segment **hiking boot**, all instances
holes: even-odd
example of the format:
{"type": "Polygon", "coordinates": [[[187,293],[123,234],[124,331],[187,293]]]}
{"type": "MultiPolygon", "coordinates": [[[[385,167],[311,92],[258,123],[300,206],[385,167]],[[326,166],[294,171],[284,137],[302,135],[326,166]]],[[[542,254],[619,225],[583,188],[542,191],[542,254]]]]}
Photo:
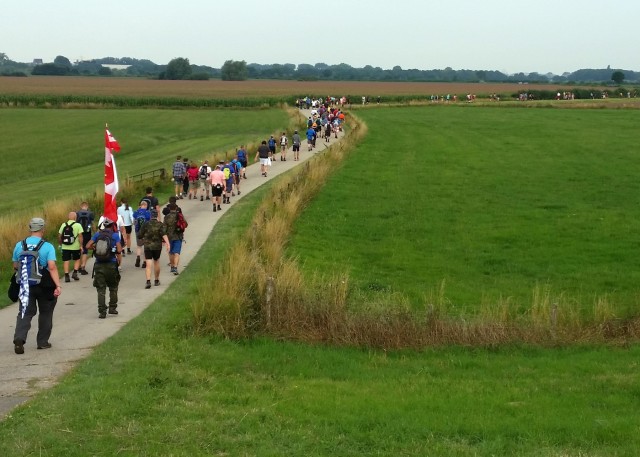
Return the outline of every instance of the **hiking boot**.
{"type": "Polygon", "coordinates": [[[81,275],[87,275],[89,274],[87,270],[84,267],[79,270],[79,271],[81,275]]]}
{"type": "Polygon", "coordinates": [[[102,311],[104,312],[100,312],[98,317],[100,318],[98,319],[105,319],[106,317],[106,312],[102,311]]]}
{"type": "Polygon", "coordinates": [[[219,205],[217,205],[217,209],[221,211],[221,206],[219,205]]]}
{"type": "Polygon", "coordinates": [[[213,205],[213,212],[216,212],[217,210],[215,202],[213,205]]]}
{"type": "Polygon", "coordinates": [[[143,261],[142,266],[141,264],[141,268],[146,268],[146,261],[143,261]]]}
{"type": "Polygon", "coordinates": [[[242,193],[240,191],[237,192],[238,196],[242,193]]]}
{"type": "Polygon", "coordinates": [[[108,314],[117,315],[119,314],[116,308],[114,307],[109,307],[108,312],[108,314]]]}
{"type": "Polygon", "coordinates": [[[17,354],[24,354],[24,342],[22,342],[14,341],[14,352],[17,354]]]}
{"type": "Polygon", "coordinates": [[[159,286],[160,284],[160,282],[157,278],[154,282],[154,286],[159,286]]]}
{"type": "Polygon", "coordinates": [[[145,289],[149,289],[151,288],[151,284],[149,280],[146,281],[145,289]]]}
{"type": "Polygon", "coordinates": [[[127,248],[127,254],[132,254],[132,250],[131,252],[130,248],[127,248]]]}
{"type": "Polygon", "coordinates": [[[140,262],[140,258],[138,255],[135,262],[135,268],[140,267],[141,261],[140,262]]]}
{"type": "Polygon", "coordinates": [[[39,344],[37,345],[37,349],[48,349],[52,347],[52,346],[48,341],[47,343],[39,344]]]}
{"type": "Polygon", "coordinates": [[[81,278],[78,277],[78,272],[75,270],[74,270],[71,276],[72,279],[76,281],[77,281],[81,278]]]}
{"type": "Polygon", "coordinates": [[[179,275],[178,269],[176,268],[174,268],[173,271],[172,271],[175,276],[179,275]]]}
{"type": "Polygon", "coordinates": [[[71,282],[71,281],[70,277],[68,273],[65,273],[64,277],[65,283],[67,283],[71,282]]]}
{"type": "Polygon", "coordinates": [[[202,195],[200,198],[200,201],[204,201],[204,197],[202,195]]]}

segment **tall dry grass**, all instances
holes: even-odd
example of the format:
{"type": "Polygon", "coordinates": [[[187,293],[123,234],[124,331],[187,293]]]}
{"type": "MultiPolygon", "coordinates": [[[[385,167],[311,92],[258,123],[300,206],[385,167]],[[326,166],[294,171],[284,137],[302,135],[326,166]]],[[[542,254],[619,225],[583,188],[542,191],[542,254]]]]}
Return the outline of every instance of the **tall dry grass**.
{"type": "Polygon", "coordinates": [[[525,309],[507,298],[480,306],[475,314],[460,314],[446,298],[444,281],[425,296],[425,307],[421,312],[411,308],[406,298],[396,293],[378,294],[375,299],[360,296],[349,288],[349,277],[340,271],[330,276],[315,274],[310,278],[304,276],[296,258],[286,257],[285,250],[292,226],[300,212],[322,187],[330,173],[367,132],[366,125],[355,116],[350,116],[353,128],[342,142],[333,144],[326,152],[315,157],[300,168],[298,172],[277,183],[257,211],[250,230],[231,249],[219,269],[212,274],[192,304],[194,328],[198,334],[215,333],[231,339],[248,338],[257,334],[266,334],[277,338],[330,344],[393,349],[445,345],[490,346],[509,344],[562,345],[577,343],[626,343],[640,337],[640,319],[617,319],[606,297],[597,298],[591,309],[586,311],[581,306],[566,299],[562,294],[554,296],[548,287],[538,286],[532,291],[531,302],[525,309]]]}

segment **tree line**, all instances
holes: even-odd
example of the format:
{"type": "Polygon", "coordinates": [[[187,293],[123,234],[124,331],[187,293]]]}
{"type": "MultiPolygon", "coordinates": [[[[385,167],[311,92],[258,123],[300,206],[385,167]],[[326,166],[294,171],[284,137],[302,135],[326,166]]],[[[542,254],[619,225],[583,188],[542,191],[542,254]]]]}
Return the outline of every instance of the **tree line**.
{"type": "Polygon", "coordinates": [[[174,58],[164,66],[145,59],[107,57],[73,63],[65,56],[57,56],[53,62],[36,65],[11,61],[5,53],[0,53],[0,73],[4,75],[56,75],[117,76],[144,77],[162,79],[210,79],[235,80],[258,79],[356,81],[495,82],[564,83],[596,82],[605,84],[613,82],[617,84],[640,82],[640,72],[617,69],[582,69],[561,75],[519,72],[514,74],[507,74],[494,70],[471,70],[465,69],[455,70],[451,68],[426,70],[406,69],[396,66],[391,69],[385,69],[369,65],[359,68],[343,63],[330,65],[324,63],[308,64],[261,64],[242,61],[228,60],[219,68],[191,64],[188,58],[174,58]],[[125,69],[113,69],[104,65],[127,65],[125,69]]]}

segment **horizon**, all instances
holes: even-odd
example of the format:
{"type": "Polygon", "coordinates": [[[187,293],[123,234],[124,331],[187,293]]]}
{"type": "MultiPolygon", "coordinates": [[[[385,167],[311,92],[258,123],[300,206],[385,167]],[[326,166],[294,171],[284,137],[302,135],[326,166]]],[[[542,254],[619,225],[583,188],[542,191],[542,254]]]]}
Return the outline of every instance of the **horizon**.
{"type": "Polygon", "coordinates": [[[301,62],[312,60],[347,62],[354,68],[370,66],[390,69],[397,65],[404,69],[451,69],[494,70],[506,74],[533,73],[561,75],[574,69],[604,68],[631,69],[637,66],[633,36],[636,17],[640,15],[640,2],[623,0],[617,4],[624,13],[608,17],[597,0],[540,0],[531,8],[517,8],[505,0],[487,0],[481,3],[464,0],[455,3],[437,4],[415,0],[403,0],[391,6],[384,0],[354,0],[337,5],[317,17],[305,6],[293,0],[275,0],[267,3],[255,0],[215,3],[177,4],[168,0],[114,0],[107,5],[77,0],[63,0],[53,3],[25,0],[10,3],[3,8],[5,22],[0,30],[0,40],[7,48],[0,50],[17,62],[32,62],[36,57],[50,62],[59,54],[72,60],[86,60],[88,56],[138,55],[164,66],[175,57],[185,57],[195,64],[219,68],[228,60],[267,65],[272,61],[301,62]]]}

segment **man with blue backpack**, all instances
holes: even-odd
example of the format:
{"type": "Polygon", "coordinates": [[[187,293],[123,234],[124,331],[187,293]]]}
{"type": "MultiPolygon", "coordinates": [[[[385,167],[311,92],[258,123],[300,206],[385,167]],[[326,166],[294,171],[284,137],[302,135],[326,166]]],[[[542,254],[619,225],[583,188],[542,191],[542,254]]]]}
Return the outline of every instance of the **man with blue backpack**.
{"type": "Polygon", "coordinates": [[[43,239],[45,223],[44,219],[36,217],[31,219],[29,226],[30,236],[18,242],[14,249],[12,259],[15,272],[15,280],[20,286],[18,298],[20,302],[20,309],[17,317],[14,335],[14,350],[16,354],[23,354],[28,333],[31,327],[32,318],[39,312],[38,329],[36,340],[38,350],[51,348],[49,341],[52,331],[52,318],[58,297],[61,293],[61,287],[56,264],[56,252],[54,246],[43,239]]]}

